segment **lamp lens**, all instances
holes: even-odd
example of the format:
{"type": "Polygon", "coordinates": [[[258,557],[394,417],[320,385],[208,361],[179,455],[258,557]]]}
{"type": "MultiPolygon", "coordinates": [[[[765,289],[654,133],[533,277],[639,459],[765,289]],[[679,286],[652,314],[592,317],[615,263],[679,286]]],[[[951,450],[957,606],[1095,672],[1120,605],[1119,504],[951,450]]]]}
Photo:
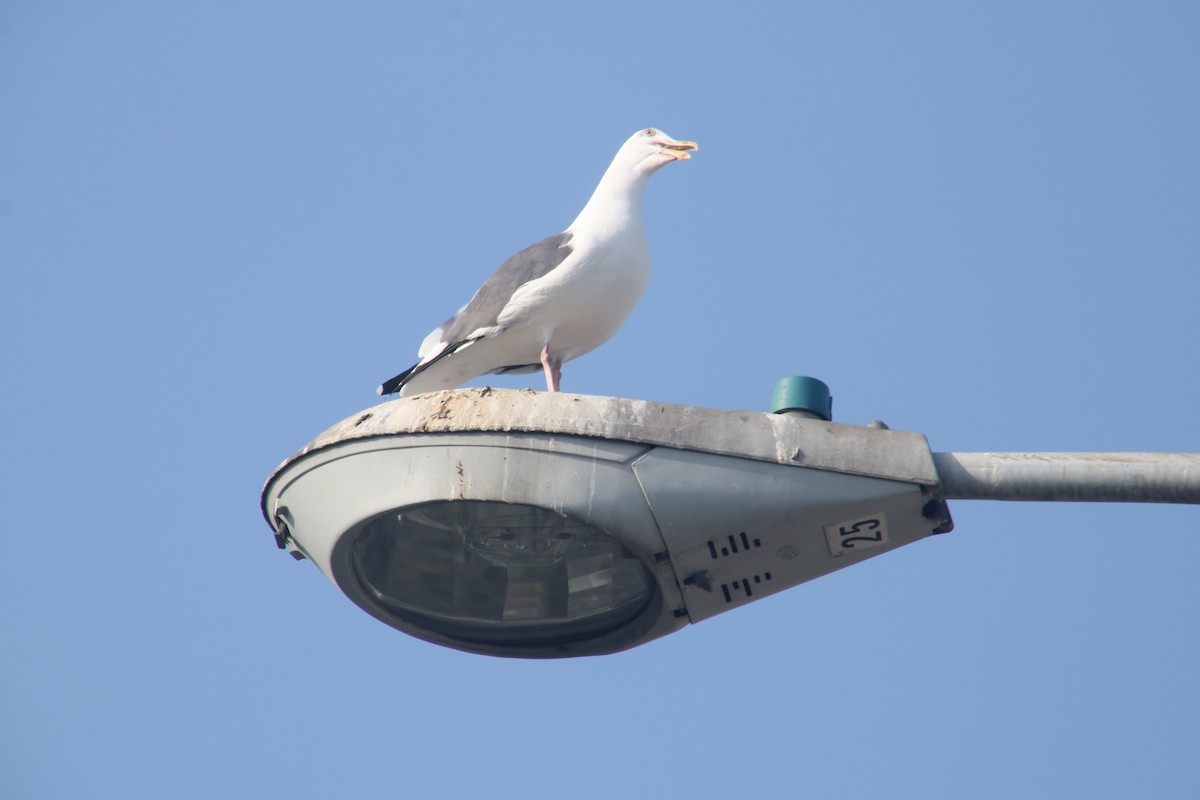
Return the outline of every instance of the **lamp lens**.
{"type": "Polygon", "coordinates": [[[548,509],[528,505],[478,501],[434,502],[387,514],[367,524],[353,546],[353,561],[362,583],[382,608],[411,623],[468,642],[539,646],[576,642],[616,630],[638,616],[651,600],[653,581],[645,564],[603,531],[548,509]]]}

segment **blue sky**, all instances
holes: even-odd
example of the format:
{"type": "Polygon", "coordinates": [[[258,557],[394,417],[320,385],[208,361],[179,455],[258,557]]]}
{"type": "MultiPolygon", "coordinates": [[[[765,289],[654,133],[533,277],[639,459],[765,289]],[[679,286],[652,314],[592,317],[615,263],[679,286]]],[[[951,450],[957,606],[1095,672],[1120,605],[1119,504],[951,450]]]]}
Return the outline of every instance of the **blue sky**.
{"type": "MultiPolygon", "coordinates": [[[[594,4],[8,2],[0,4],[0,368],[5,377],[0,655],[0,793],[7,797],[488,796],[1195,797],[1200,790],[1197,614],[1200,512],[1196,507],[953,503],[956,530],[702,623],[622,655],[547,663],[471,656],[403,636],[362,613],[314,568],[278,552],[258,510],[258,491],[272,468],[327,426],[375,403],[374,386],[412,362],[418,344],[513,251],[570,223],[623,139],[646,125],[701,143],[698,155],[653,177],[644,200],[655,271],[641,305],[611,343],[564,368],[565,390],[730,409],[764,410],[778,377],[813,374],[832,386],[837,420],[925,432],[935,450],[1200,451],[1197,298],[1200,294],[1200,6],[1189,2],[594,4]]],[[[537,376],[487,380],[496,386],[536,385],[537,376]]]]}

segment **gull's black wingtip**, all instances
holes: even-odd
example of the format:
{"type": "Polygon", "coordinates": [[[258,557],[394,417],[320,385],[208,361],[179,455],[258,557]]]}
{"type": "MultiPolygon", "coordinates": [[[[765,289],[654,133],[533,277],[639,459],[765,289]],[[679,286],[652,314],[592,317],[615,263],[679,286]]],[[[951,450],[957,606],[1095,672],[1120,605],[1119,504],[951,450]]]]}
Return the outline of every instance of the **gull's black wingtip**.
{"type": "Polygon", "coordinates": [[[480,337],[476,337],[446,346],[435,356],[419,362],[403,372],[386,381],[377,388],[377,393],[382,396],[397,393],[411,379],[442,359],[477,341],[480,337]]]}
{"type": "Polygon", "coordinates": [[[414,372],[415,366],[383,382],[376,390],[378,395],[383,396],[394,394],[400,390],[414,372]]]}

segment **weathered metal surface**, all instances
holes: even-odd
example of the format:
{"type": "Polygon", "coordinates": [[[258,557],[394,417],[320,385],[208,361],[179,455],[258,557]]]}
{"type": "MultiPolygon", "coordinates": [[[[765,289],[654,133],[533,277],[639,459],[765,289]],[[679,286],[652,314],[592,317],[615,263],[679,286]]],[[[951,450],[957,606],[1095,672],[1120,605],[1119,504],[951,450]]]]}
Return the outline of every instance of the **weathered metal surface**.
{"type": "Polygon", "coordinates": [[[1200,504],[1200,454],[1162,453],[1013,453],[934,453],[933,458],[942,483],[941,496],[946,499],[983,499],[1025,501],[1142,502],[1200,504]]]}
{"type": "Polygon", "coordinates": [[[440,391],[386,402],[354,415],[326,430],[280,467],[325,447],[364,438],[410,434],[488,432],[524,432],[604,438],[720,454],[797,466],[935,485],[939,481],[923,434],[870,428],[760,412],[710,409],[623,398],[487,388],[489,387],[440,391]]]}

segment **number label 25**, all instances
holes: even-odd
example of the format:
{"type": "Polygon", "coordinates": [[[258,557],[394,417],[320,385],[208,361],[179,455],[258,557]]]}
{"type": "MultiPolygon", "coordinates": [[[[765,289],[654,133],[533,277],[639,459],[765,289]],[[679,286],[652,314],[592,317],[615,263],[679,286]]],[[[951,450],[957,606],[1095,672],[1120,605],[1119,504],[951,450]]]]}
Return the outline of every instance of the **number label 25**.
{"type": "Polygon", "coordinates": [[[871,516],[825,526],[825,531],[831,555],[836,556],[880,546],[889,542],[885,516],[880,513],[871,516]]]}

